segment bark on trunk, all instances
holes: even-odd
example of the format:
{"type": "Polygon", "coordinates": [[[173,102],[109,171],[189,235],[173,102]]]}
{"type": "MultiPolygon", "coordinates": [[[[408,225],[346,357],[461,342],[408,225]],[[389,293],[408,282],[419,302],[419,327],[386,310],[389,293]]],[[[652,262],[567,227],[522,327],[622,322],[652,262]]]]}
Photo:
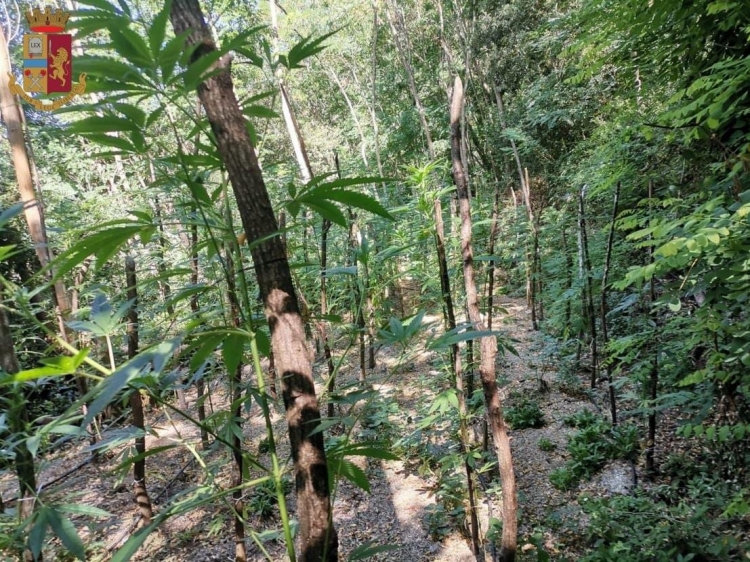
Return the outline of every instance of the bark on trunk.
{"type": "MultiPolygon", "coordinates": [[[[480,339],[481,357],[479,369],[488,413],[488,418],[497,457],[503,491],[502,513],[503,523],[501,550],[498,558],[503,562],[512,562],[515,558],[517,543],[517,504],[515,478],[513,470],[510,442],[507,427],[504,421],[496,379],[495,362],[497,351],[497,342],[494,336],[488,336],[480,339]]],[[[460,127],[461,110],[464,102],[463,84],[457,75],[454,84],[450,115],[451,133],[451,153],[453,177],[457,188],[461,221],[461,243],[467,304],[470,320],[475,330],[483,330],[484,326],[480,316],[479,301],[473,270],[472,223],[468,189],[464,174],[460,153],[461,132],[460,127]]]]}
{"type": "MultiPolygon", "coordinates": [[[[606,353],[606,347],[608,344],[608,336],[607,313],[608,309],[607,300],[608,279],[612,253],[615,227],[615,223],[618,211],[618,206],[620,191],[620,182],[618,182],[615,191],[612,212],[612,219],[607,243],[607,247],[602,277],[600,309],[603,353],[606,353]]],[[[613,370],[611,362],[607,360],[606,369],[612,426],[617,425],[617,413],[616,396],[613,378],[613,370]]]]}
{"type": "MultiPolygon", "coordinates": [[[[231,182],[251,251],[266,317],[271,330],[272,345],[276,352],[275,361],[283,386],[283,395],[295,472],[298,507],[300,554],[301,561],[338,560],[338,539],[333,525],[323,433],[315,432],[320,422],[320,412],[313,381],[311,359],[305,338],[304,327],[284,246],[278,234],[278,225],[247,129],[233,89],[228,57],[224,55],[214,67],[221,70],[198,87],[198,93],[206,113],[231,182]]],[[[216,47],[197,0],[173,0],[170,16],[176,34],[190,31],[186,45],[197,47],[191,56],[191,63],[215,51],[216,47]]]]}
{"type": "MultiPolygon", "coordinates": [[[[132,359],[137,355],[139,343],[137,281],[135,260],[128,254],[125,259],[126,286],[127,298],[132,301],[127,314],[127,334],[128,358],[132,359]]],[[[152,505],[147,491],[145,477],[146,479],[145,458],[141,458],[133,464],[134,488],[134,498],[142,517],[139,526],[149,525],[153,516],[152,505]]],[[[141,431],[145,428],[142,396],[140,390],[136,390],[130,394],[130,401],[132,416],[132,424],[141,431]]],[[[140,436],[135,438],[135,447],[137,455],[142,455],[146,452],[145,436],[140,436]]]]}

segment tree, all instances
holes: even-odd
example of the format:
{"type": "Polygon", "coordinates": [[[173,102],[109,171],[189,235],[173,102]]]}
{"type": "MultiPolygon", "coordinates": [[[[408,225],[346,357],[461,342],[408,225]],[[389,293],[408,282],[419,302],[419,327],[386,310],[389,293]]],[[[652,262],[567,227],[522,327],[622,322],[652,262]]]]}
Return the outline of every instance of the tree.
{"type": "MultiPolygon", "coordinates": [[[[511,562],[515,559],[517,544],[517,502],[515,476],[513,470],[512,456],[507,427],[504,420],[496,379],[495,360],[497,353],[497,341],[495,335],[486,335],[480,338],[481,356],[479,368],[489,423],[500,470],[503,492],[502,512],[503,516],[502,548],[499,557],[502,562],[511,562]]],[[[464,169],[461,157],[461,144],[462,134],[460,128],[461,112],[464,101],[463,85],[460,76],[455,76],[450,111],[452,173],[457,188],[461,221],[461,242],[464,280],[469,318],[475,331],[482,332],[485,327],[480,315],[479,298],[474,275],[472,237],[472,224],[469,189],[464,176],[464,169]]]]}
{"type": "MultiPolygon", "coordinates": [[[[225,56],[214,64],[218,72],[198,87],[198,94],[205,111],[231,182],[250,249],[266,317],[270,328],[276,368],[281,380],[292,454],[295,469],[300,527],[300,559],[304,561],[338,560],[338,540],[332,522],[327,465],[322,433],[315,432],[319,424],[320,413],[312,376],[311,359],[307,348],[303,323],[284,246],[278,234],[278,227],[253,146],[244,123],[244,117],[237,102],[229,69],[229,57],[225,56]]],[[[192,63],[216,51],[216,47],[197,0],[174,0],[169,16],[176,34],[189,32],[187,45],[195,48],[191,57],[192,63]]]]}

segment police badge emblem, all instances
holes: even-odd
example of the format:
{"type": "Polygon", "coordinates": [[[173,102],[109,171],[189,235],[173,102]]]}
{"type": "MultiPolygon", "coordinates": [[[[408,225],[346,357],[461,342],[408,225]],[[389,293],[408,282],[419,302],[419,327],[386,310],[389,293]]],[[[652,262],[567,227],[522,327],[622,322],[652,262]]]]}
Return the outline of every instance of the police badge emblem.
{"type": "Polygon", "coordinates": [[[25,14],[31,33],[25,34],[23,40],[23,88],[18,84],[14,76],[10,73],[10,90],[39,110],[51,111],[57,109],[76,96],[85,93],[85,74],[80,74],[77,83],[73,83],[72,66],[72,35],[63,33],[70,15],[62,10],[53,10],[48,6],[43,11],[36,7],[25,14]],[[63,93],[68,95],[47,102],[33,97],[28,93],[40,93],[44,94],[63,93]]]}

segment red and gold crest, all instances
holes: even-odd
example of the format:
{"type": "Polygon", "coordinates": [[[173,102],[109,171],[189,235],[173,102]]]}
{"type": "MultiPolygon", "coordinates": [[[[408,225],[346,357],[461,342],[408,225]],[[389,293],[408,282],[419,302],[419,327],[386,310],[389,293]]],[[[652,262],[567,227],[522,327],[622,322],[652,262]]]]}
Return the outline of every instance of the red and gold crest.
{"type": "Polygon", "coordinates": [[[47,6],[43,11],[36,7],[25,14],[32,33],[24,34],[23,49],[23,88],[16,83],[15,77],[11,75],[10,90],[38,109],[45,110],[57,109],[75,96],[85,92],[85,74],[81,74],[77,83],[73,83],[72,64],[73,55],[71,34],[62,33],[65,29],[69,14],[61,10],[53,10],[47,6]],[[48,103],[31,97],[28,93],[40,93],[44,94],[63,93],[69,94],[48,103]]]}

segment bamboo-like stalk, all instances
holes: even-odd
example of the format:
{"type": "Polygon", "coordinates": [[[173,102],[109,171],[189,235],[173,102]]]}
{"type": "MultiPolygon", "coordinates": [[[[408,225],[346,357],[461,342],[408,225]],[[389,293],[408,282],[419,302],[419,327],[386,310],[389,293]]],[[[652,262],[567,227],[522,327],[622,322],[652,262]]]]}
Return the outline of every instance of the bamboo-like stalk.
{"type": "MultiPolygon", "coordinates": [[[[127,298],[131,303],[127,313],[127,351],[128,359],[132,359],[138,354],[139,340],[138,298],[137,286],[136,265],[134,258],[130,255],[125,256],[126,290],[127,298]]],[[[150,524],[153,517],[153,511],[146,485],[146,469],[145,465],[146,459],[142,456],[146,453],[145,435],[141,435],[135,438],[135,446],[136,454],[142,457],[133,463],[134,497],[141,515],[140,526],[145,526],[150,524]]],[[[130,393],[130,403],[133,426],[142,431],[145,429],[143,402],[140,390],[136,389],[130,393]]]]}
{"type": "MultiPolygon", "coordinates": [[[[231,452],[234,460],[233,481],[233,509],[235,544],[235,562],[246,562],[247,558],[245,539],[244,507],[242,486],[244,482],[244,463],[242,441],[241,436],[233,432],[231,452]]],[[[235,250],[239,255],[239,250],[234,239],[227,244],[225,253],[227,284],[227,295],[232,325],[236,328],[242,327],[240,307],[235,278],[235,267],[232,255],[235,250]]],[[[233,407],[231,423],[236,423],[241,429],[242,425],[242,376],[243,362],[239,361],[233,373],[229,373],[230,389],[233,407]]],[[[230,211],[227,204],[226,213],[231,221],[230,211]]]]}

